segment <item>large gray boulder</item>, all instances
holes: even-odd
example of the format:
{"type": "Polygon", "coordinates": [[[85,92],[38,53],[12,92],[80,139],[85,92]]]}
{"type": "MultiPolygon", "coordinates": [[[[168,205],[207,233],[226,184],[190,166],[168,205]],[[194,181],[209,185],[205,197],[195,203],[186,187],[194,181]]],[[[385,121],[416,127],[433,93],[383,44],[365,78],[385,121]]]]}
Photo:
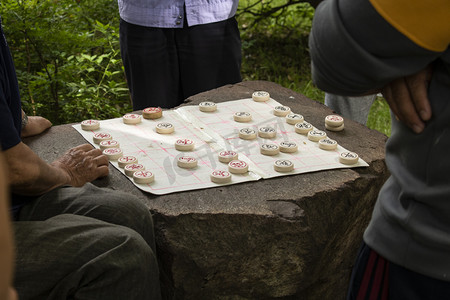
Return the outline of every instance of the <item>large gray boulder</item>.
{"type": "MultiPolygon", "coordinates": [[[[323,171],[268,179],[222,187],[190,191],[159,196],[143,193],[119,172],[112,167],[110,177],[94,182],[98,185],[125,191],[140,197],[154,214],[163,291],[165,299],[344,299],[352,266],[379,190],[388,175],[384,160],[384,147],[386,136],[350,120],[346,119],[344,132],[326,132],[344,147],[359,154],[368,163],[370,167],[323,171]]],[[[247,98],[256,90],[268,91],[272,98],[298,112],[319,129],[324,129],[324,117],[332,113],[330,109],[297,93],[270,82],[256,81],[229,85],[190,97],[184,105],[192,105],[208,100],[217,102],[247,98]]],[[[86,142],[70,125],[54,126],[45,134],[25,141],[42,157],[50,161],[60,155],[68,148],[86,142]]]]}

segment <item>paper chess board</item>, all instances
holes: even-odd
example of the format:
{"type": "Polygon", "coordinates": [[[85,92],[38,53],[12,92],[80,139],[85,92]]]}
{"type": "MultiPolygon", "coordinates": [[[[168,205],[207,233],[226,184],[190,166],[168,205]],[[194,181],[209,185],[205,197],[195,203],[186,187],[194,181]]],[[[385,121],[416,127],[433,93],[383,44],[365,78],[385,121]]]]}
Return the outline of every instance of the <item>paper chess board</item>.
{"type": "MultiPolygon", "coordinates": [[[[231,184],[270,178],[331,169],[360,167],[369,166],[361,159],[354,165],[346,165],[339,162],[339,154],[348,150],[338,145],[336,150],[324,150],[319,148],[318,143],[308,139],[306,135],[296,133],[293,125],[287,123],[284,117],[274,116],[274,108],[282,105],[273,99],[263,102],[256,102],[251,99],[242,99],[217,104],[217,110],[212,112],[204,112],[199,110],[199,105],[184,106],[174,110],[164,111],[161,118],[152,120],[143,118],[141,123],[131,125],[125,124],[121,118],[100,121],[100,129],[93,131],[82,130],[80,124],[72,126],[88,141],[98,148],[93,141],[93,135],[98,132],[109,133],[115,141],[119,142],[124,155],[130,155],[135,156],[140,164],[153,173],[155,178],[154,182],[147,184],[134,184],[140,189],[153,194],[164,194],[181,191],[216,187],[224,184],[211,182],[210,175],[213,170],[228,170],[228,165],[219,161],[218,153],[225,150],[231,150],[238,153],[238,159],[246,162],[249,166],[249,171],[244,174],[232,174],[231,184]],[[294,153],[281,153],[271,156],[261,154],[260,146],[265,143],[279,144],[284,141],[291,141],[297,143],[299,149],[294,153]],[[239,130],[243,128],[252,128],[256,130],[264,126],[269,126],[276,129],[276,138],[264,138],[258,137],[252,140],[245,140],[239,137],[239,130]],[[190,169],[180,168],[177,164],[177,158],[186,155],[194,157],[199,161],[197,167],[190,169]],[[193,140],[196,145],[193,151],[180,151],[175,149],[175,141],[180,138],[193,140]],[[280,159],[289,159],[294,165],[294,170],[287,172],[278,172],[274,170],[274,162],[280,159]],[[172,124],[175,129],[173,133],[167,134],[156,133],[156,125],[163,122],[172,124]],[[237,112],[247,112],[251,114],[253,120],[243,123],[234,121],[233,116],[237,112]]],[[[111,161],[112,165],[133,181],[115,161],[111,161]]]]}

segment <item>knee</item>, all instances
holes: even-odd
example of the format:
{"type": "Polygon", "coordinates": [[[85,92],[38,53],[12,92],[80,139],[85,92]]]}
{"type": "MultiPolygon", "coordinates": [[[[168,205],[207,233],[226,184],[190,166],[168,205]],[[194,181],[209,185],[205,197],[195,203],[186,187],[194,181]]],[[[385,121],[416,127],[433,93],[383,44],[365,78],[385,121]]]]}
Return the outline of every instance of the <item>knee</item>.
{"type": "Polygon", "coordinates": [[[153,223],[150,211],[143,201],[135,196],[118,191],[108,189],[100,188],[90,185],[87,192],[89,199],[82,199],[84,205],[90,205],[88,216],[116,224],[122,225],[133,229],[139,232],[138,228],[142,226],[153,229],[153,223]]]}
{"type": "Polygon", "coordinates": [[[90,246],[97,249],[90,249],[98,255],[91,260],[93,269],[100,271],[95,278],[100,277],[109,282],[115,286],[120,286],[118,293],[124,292],[129,299],[159,299],[160,290],[159,275],[159,271],[156,256],[154,252],[144,239],[137,232],[125,227],[112,225],[101,228],[95,233],[96,241],[90,246]]]}
{"type": "Polygon", "coordinates": [[[59,297],[58,299],[76,298],[91,299],[159,299],[159,272],[155,253],[143,237],[135,231],[126,227],[105,222],[84,216],[69,214],[62,214],[43,221],[33,222],[19,222],[15,228],[17,252],[16,282],[23,293],[31,295],[36,287],[28,282],[31,277],[41,281],[40,290],[51,291],[56,295],[63,295],[74,292],[80,297],[59,297]],[[44,270],[52,270],[48,276],[44,270]]]}
{"type": "Polygon", "coordinates": [[[84,216],[103,221],[113,224],[120,225],[130,228],[140,234],[154,250],[154,232],[152,216],[149,210],[143,202],[138,198],[132,195],[121,192],[103,188],[99,188],[91,184],[87,184],[81,188],[68,188],[65,192],[67,195],[60,201],[67,201],[66,206],[70,208],[64,213],[70,213],[84,216]]]}
{"type": "Polygon", "coordinates": [[[111,259],[112,269],[116,269],[114,272],[118,272],[123,275],[120,284],[127,282],[131,289],[137,289],[142,291],[142,294],[149,295],[149,294],[154,295],[149,299],[158,299],[157,295],[160,293],[159,270],[156,255],[153,250],[141,236],[134,231],[127,228],[120,228],[115,230],[117,235],[125,238],[119,246],[120,250],[116,259],[111,259]],[[117,263],[120,259],[121,262],[118,269],[117,268],[117,263]],[[136,287],[136,283],[140,283],[140,285],[136,287]]]}
{"type": "Polygon", "coordinates": [[[118,192],[111,191],[108,197],[108,201],[106,210],[111,219],[109,221],[112,223],[122,225],[130,228],[141,234],[146,239],[147,234],[153,235],[153,219],[149,209],[140,199],[134,196],[118,192]]]}
{"type": "Polygon", "coordinates": [[[151,214],[148,208],[141,199],[137,198],[136,196],[117,191],[109,190],[104,190],[105,196],[103,205],[107,206],[110,211],[113,210],[115,215],[126,216],[130,219],[137,219],[141,220],[143,219],[147,219],[151,220],[151,214]]]}
{"type": "Polygon", "coordinates": [[[140,276],[145,276],[149,271],[153,272],[158,271],[157,261],[155,253],[142,237],[140,234],[128,228],[120,226],[114,226],[114,228],[109,230],[109,240],[110,247],[113,249],[118,249],[116,255],[118,259],[113,262],[114,267],[119,260],[120,262],[120,270],[140,274],[140,276]]]}

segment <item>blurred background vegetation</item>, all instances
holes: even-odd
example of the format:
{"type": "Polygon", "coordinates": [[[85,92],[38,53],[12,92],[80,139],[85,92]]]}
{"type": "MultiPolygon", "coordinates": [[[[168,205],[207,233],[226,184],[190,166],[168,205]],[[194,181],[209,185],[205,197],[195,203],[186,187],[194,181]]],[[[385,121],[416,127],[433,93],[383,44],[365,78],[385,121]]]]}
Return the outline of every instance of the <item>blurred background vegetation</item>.
{"type": "MultiPolygon", "coordinates": [[[[118,35],[119,29],[119,15],[116,1],[107,0],[2,0],[0,4],[0,14],[9,45],[12,51],[17,73],[24,110],[31,115],[41,115],[51,120],[54,125],[75,122],[90,118],[103,119],[119,117],[132,109],[120,56],[118,35]]],[[[296,0],[240,0],[237,17],[241,33],[243,57],[242,72],[243,80],[264,80],[271,81],[303,94],[316,101],[323,102],[324,93],[313,86],[310,74],[310,63],[307,43],[315,6],[319,0],[311,0],[312,5],[296,0]]],[[[367,126],[390,136],[390,120],[388,106],[382,98],[378,98],[372,108],[367,126]]]]}

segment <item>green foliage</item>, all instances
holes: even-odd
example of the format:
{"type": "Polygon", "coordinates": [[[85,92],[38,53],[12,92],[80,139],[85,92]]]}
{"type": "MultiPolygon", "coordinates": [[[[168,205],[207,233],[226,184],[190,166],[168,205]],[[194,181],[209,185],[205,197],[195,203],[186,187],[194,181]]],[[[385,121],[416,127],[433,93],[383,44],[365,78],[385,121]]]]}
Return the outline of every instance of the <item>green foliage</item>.
{"type": "Polygon", "coordinates": [[[309,4],[302,1],[284,0],[275,0],[271,1],[257,0],[241,0],[239,4],[237,15],[242,29],[244,30],[248,28],[252,29],[256,27],[258,28],[255,30],[264,30],[268,35],[292,33],[294,31],[299,31],[306,34],[310,31],[314,12],[313,7],[309,4]]]}
{"type": "Polygon", "coordinates": [[[381,97],[377,97],[372,106],[370,112],[368,119],[367,126],[372,129],[375,129],[384,134],[390,137],[391,133],[391,118],[389,106],[385,100],[381,97]]]}
{"type": "Polygon", "coordinates": [[[118,20],[117,7],[109,1],[83,1],[63,0],[25,1],[7,0],[1,2],[0,9],[5,31],[15,62],[24,110],[31,114],[40,115],[48,118],[55,124],[75,122],[88,118],[101,118],[117,116],[131,109],[128,92],[123,73],[118,44],[118,20]]]}
{"type": "MultiPolygon", "coordinates": [[[[55,124],[75,122],[90,118],[105,119],[120,116],[132,110],[120,55],[118,34],[119,22],[117,2],[109,0],[1,0],[0,5],[0,14],[8,41],[14,57],[24,109],[31,115],[41,115],[48,118],[55,124]]],[[[316,101],[323,102],[324,94],[311,83],[308,37],[314,13],[314,7],[299,0],[240,0],[237,17],[241,33],[243,58],[242,75],[244,80],[269,80],[303,94],[316,101]]],[[[378,99],[373,106],[369,117],[368,126],[390,135],[389,109],[384,99],[378,99]]],[[[319,0],[310,0],[314,6],[319,0]]]]}
{"type": "MultiPolygon", "coordinates": [[[[244,80],[265,80],[274,82],[300,93],[318,102],[324,103],[324,92],[315,87],[312,83],[310,69],[310,61],[308,45],[308,38],[314,14],[314,8],[306,3],[292,4],[295,0],[275,0],[271,1],[259,0],[241,0],[238,12],[238,22],[240,26],[243,48],[243,56],[242,73],[244,80]]],[[[378,98],[373,105],[369,114],[368,127],[390,136],[390,116],[389,107],[383,98],[378,98]]]]}
{"type": "Polygon", "coordinates": [[[117,32],[111,32],[110,26],[96,23],[95,27],[97,31],[102,33],[108,40],[109,50],[96,54],[88,54],[82,53],[67,57],[64,73],[70,76],[67,80],[67,93],[64,101],[63,112],[76,120],[80,120],[89,118],[100,119],[105,119],[113,117],[118,117],[131,110],[127,87],[124,78],[120,53],[116,44],[118,37],[117,32]],[[74,76],[78,81],[73,81],[74,76]]]}
{"type": "Polygon", "coordinates": [[[240,26],[243,49],[243,56],[242,73],[244,80],[265,80],[274,82],[303,94],[312,99],[323,102],[324,93],[312,86],[310,72],[310,62],[308,48],[308,37],[311,27],[314,10],[308,3],[302,3],[286,6],[291,1],[287,0],[266,1],[256,0],[240,1],[238,13],[238,22],[240,26]]]}

